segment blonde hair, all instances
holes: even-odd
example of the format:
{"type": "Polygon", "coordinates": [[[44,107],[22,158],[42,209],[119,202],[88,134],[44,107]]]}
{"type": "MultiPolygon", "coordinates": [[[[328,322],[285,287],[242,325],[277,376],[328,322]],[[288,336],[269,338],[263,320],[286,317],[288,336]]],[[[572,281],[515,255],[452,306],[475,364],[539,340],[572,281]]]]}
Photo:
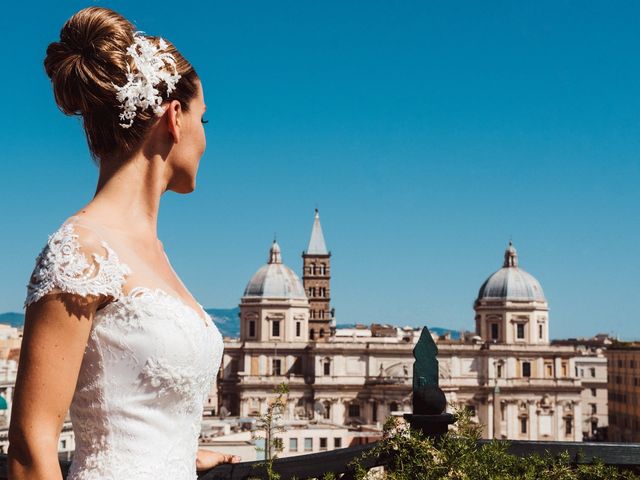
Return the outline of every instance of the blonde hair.
{"type": "MultiPolygon", "coordinates": [[[[48,46],[44,62],[45,70],[52,83],[56,103],[64,114],[82,116],[83,124],[91,154],[96,161],[102,162],[129,157],[139,148],[153,122],[157,118],[151,109],[138,112],[131,128],[125,129],[119,126],[120,103],[116,98],[116,90],[113,85],[124,85],[126,81],[127,63],[133,70],[135,66],[127,56],[126,50],[133,43],[135,28],[133,24],[115,11],[101,7],[88,7],[74,14],[62,27],[59,41],[53,42],[48,46]]],[[[198,92],[198,76],[191,65],[167,39],[168,51],[176,59],[176,68],[181,77],[172,93],[167,97],[164,82],[157,86],[163,98],[169,100],[178,100],[185,111],[189,111],[189,102],[198,92]]],[[[150,41],[157,44],[159,38],[147,36],[150,41]]]]}

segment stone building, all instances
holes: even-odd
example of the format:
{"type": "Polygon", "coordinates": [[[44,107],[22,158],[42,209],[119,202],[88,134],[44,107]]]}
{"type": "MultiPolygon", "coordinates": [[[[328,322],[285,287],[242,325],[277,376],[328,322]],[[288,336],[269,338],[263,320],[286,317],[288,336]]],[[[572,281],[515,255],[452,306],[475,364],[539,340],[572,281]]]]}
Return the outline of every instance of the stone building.
{"type": "Polygon", "coordinates": [[[518,265],[518,255],[511,242],[505,252],[503,266],[483,283],[474,304],[477,337],[461,342],[442,342],[438,344],[439,352],[441,387],[447,395],[449,401],[469,406],[484,427],[484,438],[500,438],[538,440],[582,440],[581,383],[575,372],[575,348],[568,346],[551,346],[549,340],[549,308],[540,283],[518,265]]]}
{"type": "Polygon", "coordinates": [[[309,300],[309,321],[310,325],[309,334],[309,340],[324,340],[335,333],[334,309],[330,306],[331,293],[330,286],[331,270],[330,259],[331,255],[326,246],[320,222],[318,210],[316,209],[313,227],[308,247],[302,254],[303,262],[303,286],[309,300]]]}
{"type": "MultiPolygon", "coordinates": [[[[308,420],[344,425],[380,426],[391,412],[409,411],[411,407],[413,348],[419,337],[420,330],[377,326],[372,329],[352,328],[347,331],[333,329],[334,316],[330,307],[330,260],[316,211],[309,247],[303,255],[303,284],[292,270],[284,264],[277,243],[271,246],[268,263],[259,269],[248,283],[240,303],[241,335],[239,339],[227,339],[218,388],[219,405],[235,416],[256,416],[265,412],[270,398],[275,397],[274,387],[283,382],[288,384],[290,392],[285,417],[290,420],[308,420]],[[309,315],[311,309],[331,313],[329,318],[309,315]]],[[[549,308],[541,286],[535,278],[519,267],[516,249],[509,244],[502,268],[489,277],[480,289],[475,305],[476,336],[462,340],[438,339],[441,385],[451,405],[462,404],[471,408],[477,421],[485,425],[484,437],[539,440],[582,440],[581,382],[576,373],[576,351],[572,346],[551,346],[549,340],[549,308]]]]}
{"type": "Polygon", "coordinates": [[[608,363],[609,420],[608,440],[614,442],[640,442],[640,342],[633,342],[629,343],[615,343],[607,348],[606,354],[608,363]]]}
{"type": "Polygon", "coordinates": [[[581,399],[582,403],[582,428],[584,440],[597,441],[607,440],[608,412],[607,367],[606,349],[612,343],[607,334],[599,334],[591,338],[572,338],[552,341],[552,345],[572,346],[576,350],[575,365],[576,375],[581,379],[582,389],[581,399]]]}
{"type": "Polygon", "coordinates": [[[274,387],[285,381],[289,387],[289,403],[285,417],[289,419],[320,420],[340,425],[375,424],[382,421],[393,411],[410,410],[412,364],[413,332],[391,337],[367,338],[365,342],[335,335],[333,311],[330,307],[330,257],[322,233],[319,216],[316,211],[309,247],[303,254],[304,286],[294,271],[283,263],[280,248],[275,241],[270,250],[268,263],[259,269],[249,281],[240,303],[241,336],[238,340],[225,340],[225,349],[217,393],[220,405],[233,415],[256,416],[265,412],[270,398],[275,397],[274,387]],[[315,318],[310,318],[311,309],[316,311],[315,318]],[[325,312],[324,319],[319,312],[325,312]]]}

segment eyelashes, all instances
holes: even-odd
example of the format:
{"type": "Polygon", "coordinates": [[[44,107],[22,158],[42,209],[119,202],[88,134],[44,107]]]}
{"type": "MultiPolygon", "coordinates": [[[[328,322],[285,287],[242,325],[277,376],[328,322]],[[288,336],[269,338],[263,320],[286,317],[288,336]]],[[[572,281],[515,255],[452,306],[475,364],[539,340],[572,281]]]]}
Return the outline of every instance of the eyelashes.
{"type": "Polygon", "coordinates": [[[202,125],[203,124],[205,124],[209,123],[209,121],[204,119],[203,117],[201,120],[202,125]]]}

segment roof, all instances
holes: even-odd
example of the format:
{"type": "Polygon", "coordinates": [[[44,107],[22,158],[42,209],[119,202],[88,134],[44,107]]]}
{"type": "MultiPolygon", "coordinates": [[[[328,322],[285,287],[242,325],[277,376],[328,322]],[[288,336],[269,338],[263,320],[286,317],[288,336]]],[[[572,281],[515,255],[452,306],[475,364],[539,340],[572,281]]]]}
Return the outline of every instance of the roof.
{"type": "Polygon", "coordinates": [[[280,248],[275,239],[270,249],[268,263],[260,268],[252,277],[245,288],[244,297],[272,298],[283,299],[297,299],[306,300],[306,295],[301,281],[294,271],[282,263],[280,248]]]}
{"type": "Polygon", "coordinates": [[[491,275],[482,285],[479,291],[477,300],[513,300],[547,302],[541,286],[537,279],[518,266],[518,257],[517,252],[511,241],[505,253],[505,260],[502,268],[491,275]]]}
{"type": "Polygon", "coordinates": [[[329,253],[327,249],[323,234],[322,228],[320,222],[318,208],[315,211],[315,216],[310,239],[306,254],[317,255],[328,255],[329,253]]]}

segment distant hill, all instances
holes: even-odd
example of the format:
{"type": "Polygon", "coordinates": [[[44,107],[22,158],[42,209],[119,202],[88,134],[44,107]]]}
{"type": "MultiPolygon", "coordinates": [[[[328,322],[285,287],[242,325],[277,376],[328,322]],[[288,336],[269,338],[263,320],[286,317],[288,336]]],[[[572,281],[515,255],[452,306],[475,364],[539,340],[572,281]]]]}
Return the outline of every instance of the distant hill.
{"type": "MultiPolygon", "coordinates": [[[[239,307],[229,309],[213,308],[204,309],[210,314],[223,337],[240,337],[240,332],[239,307]]],[[[24,323],[24,314],[12,312],[0,314],[0,323],[4,324],[8,324],[14,327],[22,327],[24,323]]],[[[440,327],[429,327],[430,331],[439,335],[443,335],[450,332],[452,339],[456,340],[460,338],[460,332],[440,327]]],[[[356,324],[339,324],[336,328],[353,328],[356,324]]]]}
{"type": "Polygon", "coordinates": [[[20,313],[10,312],[0,314],[0,324],[8,324],[14,327],[22,327],[24,324],[24,314],[20,313]]]}

